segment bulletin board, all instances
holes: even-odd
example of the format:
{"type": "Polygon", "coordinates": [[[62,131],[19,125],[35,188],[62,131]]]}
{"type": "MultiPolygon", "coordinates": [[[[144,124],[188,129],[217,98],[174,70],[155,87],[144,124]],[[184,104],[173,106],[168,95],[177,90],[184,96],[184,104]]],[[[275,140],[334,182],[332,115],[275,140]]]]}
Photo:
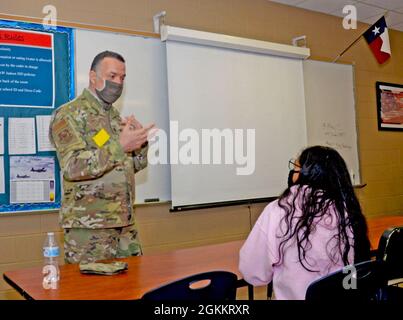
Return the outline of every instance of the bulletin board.
{"type": "Polygon", "coordinates": [[[60,176],[60,169],[55,152],[49,140],[48,134],[51,115],[56,108],[74,98],[75,94],[74,75],[74,48],[73,29],[64,27],[54,27],[39,24],[0,20],[0,213],[24,211],[40,211],[60,208],[61,195],[60,176]]]}

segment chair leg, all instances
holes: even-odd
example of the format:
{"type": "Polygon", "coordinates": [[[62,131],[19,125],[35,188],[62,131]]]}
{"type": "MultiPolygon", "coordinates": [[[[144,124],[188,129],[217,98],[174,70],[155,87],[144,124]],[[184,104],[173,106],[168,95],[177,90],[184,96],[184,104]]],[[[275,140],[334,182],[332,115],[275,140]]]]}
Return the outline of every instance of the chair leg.
{"type": "Polygon", "coordinates": [[[248,284],[248,299],[250,300],[254,300],[254,287],[252,285],[248,284]]]}
{"type": "Polygon", "coordinates": [[[271,281],[267,286],[267,299],[270,300],[271,300],[272,296],[273,288],[273,284],[271,281]]]}
{"type": "Polygon", "coordinates": [[[376,248],[375,250],[370,250],[370,258],[376,258],[377,252],[376,248]]]}

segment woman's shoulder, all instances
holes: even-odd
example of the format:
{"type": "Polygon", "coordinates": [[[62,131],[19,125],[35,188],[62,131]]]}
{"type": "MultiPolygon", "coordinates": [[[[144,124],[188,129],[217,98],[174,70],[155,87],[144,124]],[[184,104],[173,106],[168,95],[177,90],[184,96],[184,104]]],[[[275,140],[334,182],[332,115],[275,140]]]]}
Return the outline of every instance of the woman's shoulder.
{"type": "Polygon", "coordinates": [[[279,203],[279,199],[276,199],[266,205],[259,217],[259,220],[260,224],[271,224],[276,222],[277,221],[281,220],[285,212],[283,208],[281,207],[279,203]]]}
{"type": "Polygon", "coordinates": [[[279,222],[283,217],[286,213],[286,207],[294,207],[296,211],[294,214],[298,215],[301,210],[302,203],[305,192],[310,192],[310,188],[305,185],[293,185],[289,190],[289,192],[286,196],[278,198],[266,205],[261,214],[259,218],[260,223],[272,223],[275,221],[279,222]]]}
{"type": "Polygon", "coordinates": [[[291,207],[296,208],[294,209],[298,211],[300,210],[305,197],[311,190],[309,186],[305,185],[292,185],[286,195],[280,196],[278,205],[281,207],[291,207]]]}

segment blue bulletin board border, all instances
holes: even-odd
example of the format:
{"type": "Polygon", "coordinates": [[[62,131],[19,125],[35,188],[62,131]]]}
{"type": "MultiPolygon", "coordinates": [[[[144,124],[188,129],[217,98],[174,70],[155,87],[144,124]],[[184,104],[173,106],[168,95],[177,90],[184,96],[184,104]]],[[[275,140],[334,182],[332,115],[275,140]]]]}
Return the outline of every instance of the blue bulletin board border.
{"type": "Polygon", "coordinates": [[[55,201],[44,203],[10,203],[10,164],[8,150],[8,117],[35,117],[39,115],[50,115],[55,109],[71,100],[75,98],[75,73],[74,42],[74,29],[66,27],[56,27],[34,23],[6,20],[0,20],[0,28],[8,28],[29,31],[28,30],[52,33],[54,38],[54,61],[55,69],[54,73],[55,89],[55,101],[54,108],[42,108],[0,107],[0,117],[4,117],[4,155],[4,168],[5,194],[0,194],[0,213],[27,212],[36,212],[54,210],[59,209],[61,205],[61,185],[60,168],[55,151],[37,151],[36,154],[30,154],[25,156],[53,157],[55,164],[54,176],[55,180],[55,201]]]}

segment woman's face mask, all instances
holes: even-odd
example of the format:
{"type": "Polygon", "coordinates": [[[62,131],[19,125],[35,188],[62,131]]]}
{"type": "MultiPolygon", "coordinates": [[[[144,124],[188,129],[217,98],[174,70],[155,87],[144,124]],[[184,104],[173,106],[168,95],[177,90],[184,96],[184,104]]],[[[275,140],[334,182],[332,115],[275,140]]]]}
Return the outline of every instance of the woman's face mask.
{"type": "Polygon", "coordinates": [[[289,167],[290,171],[289,171],[287,183],[288,183],[288,187],[290,187],[294,185],[298,179],[301,167],[298,160],[290,160],[289,163],[289,167]],[[295,179],[295,183],[294,180],[294,175],[297,174],[295,179]]]}
{"type": "Polygon", "coordinates": [[[288,186],[289,188],[295,184],[294,180],[293,182],[293,177],[296,172],[300,172],[295,170],[293,170],[293,169],[289,171],[288,179],[287,184],[288,182],[288,186]]]}

